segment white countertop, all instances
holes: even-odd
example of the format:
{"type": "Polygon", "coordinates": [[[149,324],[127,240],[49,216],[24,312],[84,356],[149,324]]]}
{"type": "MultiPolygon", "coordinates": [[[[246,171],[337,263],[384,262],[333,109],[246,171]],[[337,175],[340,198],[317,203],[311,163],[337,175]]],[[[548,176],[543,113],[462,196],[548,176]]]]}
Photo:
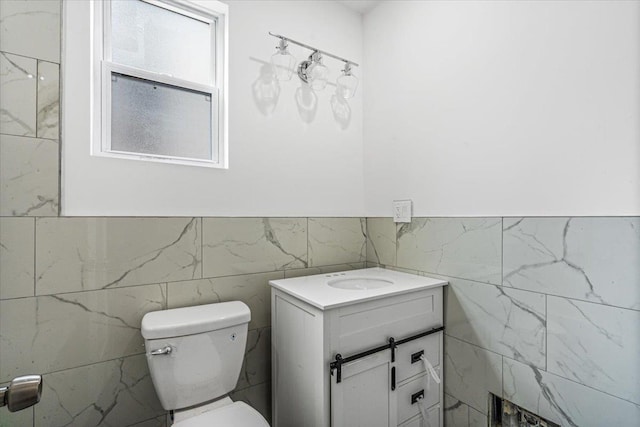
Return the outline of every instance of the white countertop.
{"type": "Polygon", "coordinates": [[[274,280],[268,282],[271,286],[295,297],[322,310],[327,310],[347,305],[415,291],[444,286],[449,282],[444,280],[404,273],[381,268],[370,268],[334,273],[330,273],[286,279],[274,280]],[[394,282],[391,285],[374,289],[342,289],[329,286],[328,282],[342,278],[349,278],[376,279],[394,282]]]}

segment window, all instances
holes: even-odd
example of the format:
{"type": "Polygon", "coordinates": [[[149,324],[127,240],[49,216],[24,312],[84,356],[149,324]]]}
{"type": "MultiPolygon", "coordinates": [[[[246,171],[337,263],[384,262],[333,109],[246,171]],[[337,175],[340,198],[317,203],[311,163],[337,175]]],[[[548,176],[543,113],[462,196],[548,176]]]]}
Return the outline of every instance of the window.
{"type": "Polygon", "coordinates": [[[94,130],[93,155],[224,168],[227,168],[226,35],[227,6],[216,1],[150,0],[107,0],[96,5],[95,16],[100,25],[96,25],[97,37],[94,62],[94,90],[99,92],[99,107],[94,115],[94,123],[101,123],[94,130]]]}

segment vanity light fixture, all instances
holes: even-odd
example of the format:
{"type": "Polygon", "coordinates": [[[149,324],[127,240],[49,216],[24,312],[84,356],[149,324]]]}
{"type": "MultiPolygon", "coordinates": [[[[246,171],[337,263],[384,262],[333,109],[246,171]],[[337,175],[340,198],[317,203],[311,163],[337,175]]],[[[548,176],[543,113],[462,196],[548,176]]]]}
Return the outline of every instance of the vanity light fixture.
{"type": "Polygon", "coordinates": [[[342,71],[343,74],[337,78],[337,93],[341,96],[346,99],[352,98],[355,94],[358,84],[358,79],[352,73],[351,67],[351,63],[347,62],[344,69],[342,71]]]}
{"type": "Polygon", "coordinates": [[[298,75],[302,81],[310,85],[313,90],[323,90],[326,86],[328,82],[329,70],[322,62],[322,54],[318,51],[316,51],[311,54],[307,60],[301,62],[298,67],[298,75]]]}
{"type": "Polygon", "coordinates": [[[323,63],[323,56],[330,57],[345,63],[345,67],[342,71],[342,75],[336,80],[337,95],[346,99],[354,97],[358,82],[357,78],[352,72],[352,66],[358,66],[357,63],[316,48],[281,35],[269,32],[270,35],[281,40],[277,47],[278,51],[272,56],[271,60],[275,76],[280,80],[289,80],[294,70],[295,63],[295,59],[287,50],[288,43],[292,43],[312,51],[308,58],[300,63],[297,68],[297,73],[300,79],[311,87],[315,91],[324,89],[328,82],[329,70],[323,63]]]}
{"type": "Polygon", "coordinates": [[[290,80],[297,60],[288,50],[288,44],[286,39],[280,39],[279,44],[276,48],[278,51],[271,56],[271,62],[275,76],[280,81],[286,81],[290,80]]]}

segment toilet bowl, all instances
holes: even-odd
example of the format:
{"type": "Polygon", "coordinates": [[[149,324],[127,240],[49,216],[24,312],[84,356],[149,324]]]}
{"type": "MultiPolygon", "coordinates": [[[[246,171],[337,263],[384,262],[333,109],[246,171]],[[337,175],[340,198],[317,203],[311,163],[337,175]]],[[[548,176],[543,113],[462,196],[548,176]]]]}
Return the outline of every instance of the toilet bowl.
{"type": "Polygon", "coordinates": [[[268,423],[255,409],[243,402],[234,402],[227,396],[237,385],[245,351],[250,311],[247,305],[238,301],[228,302],[165,310],[147,313],[143,318],[141,328],[145,343],[147,361],[155,389],[163,408],[174,412],[174,427],[211,427],[215,426],[236,427],[269,427],[268,423]]]}

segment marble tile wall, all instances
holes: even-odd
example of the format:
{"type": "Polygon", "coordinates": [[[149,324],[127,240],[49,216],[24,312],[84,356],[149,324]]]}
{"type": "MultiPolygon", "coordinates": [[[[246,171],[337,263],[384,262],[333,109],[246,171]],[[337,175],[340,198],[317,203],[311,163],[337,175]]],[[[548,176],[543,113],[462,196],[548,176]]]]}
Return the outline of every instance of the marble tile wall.
{"type": "Polygon", "coordinates": [[[60,0],[33,1],[15,0],[3,0],[0,4],[0,95],[0,216],[57,216],[59,209],[59,97],[60,27],[61,4],[60,0]]]}
{"type": "Polygon", "coordinates": [[[640,415],[640,217],[577,217],[570,218],[416,218],[409,224],[394,224],[391,218],[367,218],[367,266],[379,265],[407,272],[444,278],[450,282],[445,297],[445,423],[447,427],[486,425],[489,392],[502,396],[563,426],[637,426],[640,415]]]}
{"type": "Polygon", "coordinates": [[[44,374],[44,390],[40,404],[15,414],[0,408],[0,426],[54,427],[59,426],[166,426],[166,416],[158,401],[148,372],[140,328],[141,319],[148,311],[239,299],[251,307],[252,314],[242,372],[232,398],[247,401],[270,419],[271,361],[269,280],[364,267],[366,242],[364,218],[59,218],[59,140],[60,0],[1,0],[0,9],[0,382],[3,386],[15,376],[32,373],[44,374]]]}
{"type": "Polygon", "coordinates": [[[346,245],[341,253],[352,254],[354,249],[366,246],[361,219],[352,218],[122,218],[0,217],[0,383],[6,383],[15,376],[30,373],[43,373],[45,385],[42,402],[32,409],[16,414],[0,411],[0,426],[21,424],[37,426],[86,425],[122,426],[142,422],[153,425],[163,413],[149,379],[140,327],[142,316],[149,311],[232,300],[244,300],[252,312],[244,364],[234,397],[249,401],[270,417],[270,293],[268,280],[364,267],[364,252],[357,262],[352,255],[336,256],[336,241],[346,245]],[[315,224],[313,242],[317,265],[309,267],[307,262],[311,236],[307,231],[311,222],[315,224]],[[234,262],[241,258],[242,271],[233,270],[234,262]],[[324,265],[318,259],[338,263],[324,265]],[[354,239],[344,238],[347,230],[354,239]],[[211,243],[229,241],[228,245],[211,243]]]}

